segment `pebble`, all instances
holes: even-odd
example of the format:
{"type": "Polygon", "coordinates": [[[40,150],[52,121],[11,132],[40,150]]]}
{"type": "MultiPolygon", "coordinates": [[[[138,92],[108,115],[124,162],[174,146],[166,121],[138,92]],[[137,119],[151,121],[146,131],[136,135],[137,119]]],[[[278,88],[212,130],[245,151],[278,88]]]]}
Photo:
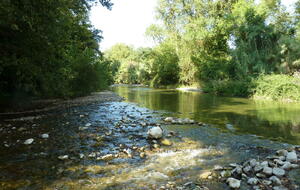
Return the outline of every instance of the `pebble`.
{"type": "Polygon", "coordinates": [[[272,168],[266,166],[266,167],[263,168],[263,173],[269,175],[271,175],[273,172],[272,168]]]}
{"type": "Polygon", "coordinates": [[[49,138],[49,134],[45,134],[47,133],[41,135],[41,137],[45,139],[49,138]]]}
{"type": "Polygon", "coordinates": [[[276,167],[272,169],[274,171],[272,171],[274,175],[279,176],[277,177],[281,177],[285,175],[285,170],[284,170],[280,168],[276,168],[276,167]]]}
{"type": "Polygon", "coordinates": [[[282,149],[277,151],[276,150],[277,155],[282,156],[287,156],[288,152],[287,150],[282,149]]]}
{"type": "Polygon", "coordinates": [[[259,172],[263,170],[263,166],[262,166],[259,164],[255,166],[254,169],[255,172],[259,172]]]}
{"type": "Polygon", "coordinates": [[[300,166],[296,164],[292,164],[289,162],[285,162],[281,168],[287,170],[294,169],[299,167],[300,166]]]}
{"type": "Polygon", "coordinates": [[[26,145],[29,145],[33,143],[35,141],[33,140],[35,139],[31,138],[24,141],[25,146],[26,145]]]}
{"type": "Polygon", "coordinates": [[[162,141],[161,139],[161,144],[165,146],[171,146],[172,144],[172,142],[171,141],[167,139],[163,139],[162,141]]]}
{"type": "Polygon", "coordinates": [[[237,166],[233,171],[232,169],[232,173],[242,174],[242,167],[241,166],[237,166]]]}
{"type": "Polygon", "coordinates": [[[251,170],[252,169],[251,166],[247,165],[249,166],[244,167],[243,170],[245,173],[249,173],[251,170]]]}
{"type": "Polygon", "coordinates": [[[84,154],[80,153],[79,156],[80,159],[83,159],[84,158],[84,154]]]}
{"type": "Polygon", "coordinates": [[[274,185],[273,190],[289,190],[285,187],[281,186],[275,186],[274,185]]]}
{"type": "Polygon", "coordinates": [[[67,155],[62,155],[57,157],[59,158],[57,159],[64,160],[65,160],[69,158],[69,156],[67,155]]]}
{"type": "Polygon", "coordinates": [[[225,170],[220,173],[221,177],[226,178],[231,176],[231,172],[227,170],[225,170]]]}
{"type": "Polygon", "coordinates": [[[273,182],[273,184],[277,185],[281,185],[281,182],[279,178],[275,176],[273,176],[268,179],[273,182]]]}
{"type": "Polygon", "coordinates": [[[251,167],[255,167],[257,165],[257,161],[255,159],[251,159],[249,162],[249,163],[251,167]]]}
{"type": "Polygon", "coordinates": [[[167,117],[163,120],[166,122],[171,122],[175,119],[172,117],[167,117]]]}
{"type": "Polygon", "coordinates": [[[286,158],[287,161],[292,162],[297,162],[297,156],[296,152],[292,151],[294,152],[288,152],[286,158]]]}
{"type": "Polygon", "coordinates": [[[202,179],[208,179],[212,174],[212,172],[208,171],[205,172],[201,174],[200,174],[199,178],[202,179]]]}
{"type": "Polygon", "coordinates": [[[108,161],[113,159],[114,157],[114,155],[112,154],[109,154],[105,155],[99,158],[102,160],[107,161],[108,161]]]}
{"type": "Polygon", "coordinates": [[[255,185],[258,184],[259,180],[256,178],[249,178],[247,182],[247,183],[251,185],[255,185]]]}
{"type": "Polygon", "coordinates": [[[263,180],[262,183],[263,184],[267,186],[272,184],[272,182],[268,180],[263,180]]]}
{"type": "Polygon", "coordinates": [[[263,161],[260,165],[263,167],[268,167],[269,164],[268,161],[263,161]]]}
{"type": "Polygon", "coordinates": [[[141,158],[145,158],[146,154],[143,152],[141,152],[140,155],[141,158]]]}
{"type": "Polygon", "coordinates": [[[234,189],[240,188],[241,182],[241,181],[234,178],[229,178],[225,181],[229,184],[229,186],[234,189]]]}

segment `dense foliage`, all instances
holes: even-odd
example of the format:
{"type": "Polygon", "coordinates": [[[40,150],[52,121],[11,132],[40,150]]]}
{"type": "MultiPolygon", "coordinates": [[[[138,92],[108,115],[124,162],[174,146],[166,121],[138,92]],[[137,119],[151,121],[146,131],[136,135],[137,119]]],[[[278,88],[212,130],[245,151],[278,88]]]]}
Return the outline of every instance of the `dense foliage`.
{"type": "Polygon", "coordinates": [[[117,72],[115,72],[115,83],[136,84],[151,84],[151,86],[157,87],[162,85],[166,85],[177,84],[179,80],[179,74],[178,57],[174,48],[169,42],[165,42],[152,49],[150,48],[141,48],[135,49],[124,44],[117,44],[115,45],[105,52],[105,56],[110,60],[115,63],[115,68],[117,68],[117,72]]]}
{"type": "MultiPolygon", "coordinates": [[[[178,83],[184,85],[200,84],[205,91],[223,95],[250,96],[254,94],[261,96],[264,92],[273,99],[278,99],[263,89],[262,81],[269,80],[271,84],[276,79],[279,84],[282,80],[291,83],[290,76],[300,70],[300,0],[294,5],[295,12],[288,11],[282,4],[280,0],[262,0],[258,1],[252,0],[216,0],[212,1],[204,0],[159,0],[157,11],[157,16],[160,21],[161,25],[152,25],[146,30],[146,34],[158,44],[152,49],[152,53],[147,62],[150,66],[148,72],[152,86],[178,83]]],[[[134,60],[137,73],[140,65],[144,65],[145,61],[141,62],[135,53],[134,60]]],[[[296,96],[289,99],[297,100],[296,96]]],[[[288,91],[284,90],[279,96],[288,91]]],[[[142,82],[138,79],[133,82],[142,82]]]]}
{"type": "Polygon", "coordinates": [[[110,9],[113,4],[108,0],[101,0],[97,2],[96,0],[50,0],[46,1],[26,0],[0,0],[0,12],[1,16],[0,25],[0,86],[1,98],[6,98],[10,99],[22,96],[39,97],[68,97],[82,95],[106,87],[110,81],[110,62],[104,60],[98,49],[98,44],[101,39],[101,31],[93,28],[89,21],[88,12],[91,6],[95,3],[100,3],[110,9]]]}

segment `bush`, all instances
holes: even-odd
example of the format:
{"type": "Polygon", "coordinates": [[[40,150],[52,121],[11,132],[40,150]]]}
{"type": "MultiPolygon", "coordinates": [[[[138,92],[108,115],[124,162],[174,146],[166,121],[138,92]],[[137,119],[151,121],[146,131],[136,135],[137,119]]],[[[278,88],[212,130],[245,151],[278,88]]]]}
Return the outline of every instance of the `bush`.
{"type": "Polygon", "coordinates": [[[212,93],[217,95],[230,96],[249,97],[252,93],[253,85],[254,87],[252,80],[248,79],[250,80],[241,81],[231,80],[227,80],[211,81],[203,84],[202,88],[204,92],[212,93]]]}
{"type": "Polygon", "coordinates": [[[279,100],[280,101],[300,101],[300,79],[299,74],[294,74],[294,76],[279,74],[273,74],[271,75],[263,75],[258,78],[256,82],[256,88],[254,89],[254,93],[253,97],[256,99],[279,100]]]}

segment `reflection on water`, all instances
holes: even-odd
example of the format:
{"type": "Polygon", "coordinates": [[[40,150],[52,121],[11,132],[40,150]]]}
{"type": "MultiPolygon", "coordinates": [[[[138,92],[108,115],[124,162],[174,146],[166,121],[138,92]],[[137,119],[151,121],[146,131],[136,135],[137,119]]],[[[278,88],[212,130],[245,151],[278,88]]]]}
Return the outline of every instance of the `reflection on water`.
{"type": "Polygon", "coordinates": [[[163,110],[173,112],[170,114],[179,117],[187,117],[195,120],[214,125],[224,130],[231,130],[225,127],[227,123],[233,125],[234,132],[248,134],[253,134],[267,138],[295,144],[300,144],[300,104],[288,104],[273,102],[258,102],[243,98],[239,98],[219,97],[197,92],[183,92],[175,90],[154,89],[141,87],[116,86],[112,89],[121,96],[125,97],[128,102],[135,102],[141,105],[154,110],[163,110]]]}

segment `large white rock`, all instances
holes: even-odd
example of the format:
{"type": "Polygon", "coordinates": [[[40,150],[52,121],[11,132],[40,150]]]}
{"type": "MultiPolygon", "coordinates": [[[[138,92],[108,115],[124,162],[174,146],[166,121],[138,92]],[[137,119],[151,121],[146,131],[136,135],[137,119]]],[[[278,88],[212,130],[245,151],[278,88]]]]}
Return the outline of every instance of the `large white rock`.
{"type": "Polygon", "coordinates": [[[162,137],[163,136],[163,132],[161,127],[151,127],[153,128],[149,129],[147,133],[150,138],[153,138],[158,139],[162,137]]]}
{"type": "Polygon", "coordinates": [[[34,139],[33,138],[29,138],[31,139],[28,139],[25,141],[24,142],[25,145],[29,145],[33,143],[34,139]]]}
{"type": "Polygon", "coordinates": [[[292,151],[294,152],[288,152],[286,158],[287,161],[292,162],[297,162],[297,156],[296,152],[292,151]]]}
{"type": "Polygon", "coordinates": [[[230,188],[236,189],[240,188],[241,182],[241,181],[234,178],[228,178],[227,181],[228,185],[229,183],[230,188]]]}

